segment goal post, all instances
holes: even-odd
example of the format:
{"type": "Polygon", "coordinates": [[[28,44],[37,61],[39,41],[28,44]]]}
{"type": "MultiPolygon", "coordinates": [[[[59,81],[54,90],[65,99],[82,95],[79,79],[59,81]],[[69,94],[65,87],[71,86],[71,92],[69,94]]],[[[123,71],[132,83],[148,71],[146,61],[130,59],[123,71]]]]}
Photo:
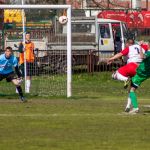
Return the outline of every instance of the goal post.
{"type": "MultiPolygon", "coordinates": [[[[66,77],[67,75],[66,82],[66,93],[67,97],[71,97],[72,95],[72,60],[71,43],[72,45],[71,36],[71,5],[0,5],[0,9],[11,9],[22,10],[22,14],[23,16],[23,11],[29,9],[31,10],[38,9],[43,11],[48,10],[61,10],[65,9],[67,13],[67,18],[68,20],[66,25],[67,29],[66,38],[66,55],[67,59],[66,60],[67,64],[66,77]]],[[[25,31],[24,29],[26,25],[23,24],[26,24],[22,22],[23,27],[23,36],[25,31]]],[[[54,53],[54,49],[53,52],[51,50],[50,55],[54,53]]],[[[23,38],[23,43],[25,43],[25,38],[23,38]]],[[[62,40],[60,36],[60,40],[57,41],[60,41],[62,40]]],[[[40,46],[39,42],[36,43],[40,46]]],[[[24,18],[22,18],[22,21],[24,21],[24,18]]],[[[43,79],[44,81],[44,77],[47,78],[44,75],[43,79]]],[[[11,41],[7,42],[9,43],[11,41]]],[[[60,44],[61,46],[60,42],[58,45],[60,44]]],[[[6,45],[8,46],[10,44],[6,45]]],[[[47,46],[46,44],[45,47],[47,46]]],[[[43,82],[42,80],[41,83],[43,82]]],[[[56,53],[58,53],[57,51],[56,53]]],[[[50,59],[49,57],[48,59],[50,59]]],[[[53,57],[52,59],[54,59],[53,57]]],[[[57,59],[56,57],[55,59],[57,59]]],[[[60,84],[59,86],[61,86],[60,84]]],[[[46,33],[47,35],[47,32],[46,33]]],[[[63,56],[64,58],[64,55],[63,56]]]]}

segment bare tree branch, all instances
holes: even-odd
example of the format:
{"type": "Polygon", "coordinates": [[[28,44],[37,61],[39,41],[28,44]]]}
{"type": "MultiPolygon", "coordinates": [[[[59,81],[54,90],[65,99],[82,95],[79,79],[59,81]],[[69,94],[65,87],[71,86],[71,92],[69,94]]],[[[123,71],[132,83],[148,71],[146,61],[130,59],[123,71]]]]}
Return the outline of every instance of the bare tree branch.
{"type": "Polygon", "coordinates": [[[98,0],[92,0],[92,1],[96,6],[101,8],[105,8],[105,6],[101,4],[102,2],[102,0],[99,2],[96,1],[98,0]]]}
{"type": "Polygon", "coordinates": [[[118,0],[113,0],[115,1],[109,1],[109,2],[111,5],[123,8],[128,8],[129,4],[128,2],[125,7],[125,5],[120,5],[122,4],[118,3],[118,0]]]}
{"type": "Polygon", "coordinates": [[[128,8],[129,4],[128,2],[126,5],[127,6],[120,4],[121,3],[117,0],[92,0],[93,3],[98,7],[102,8],[106,8],[111,9],[109,8],[114,8],[115,5],[115,7],[128,8]]]}

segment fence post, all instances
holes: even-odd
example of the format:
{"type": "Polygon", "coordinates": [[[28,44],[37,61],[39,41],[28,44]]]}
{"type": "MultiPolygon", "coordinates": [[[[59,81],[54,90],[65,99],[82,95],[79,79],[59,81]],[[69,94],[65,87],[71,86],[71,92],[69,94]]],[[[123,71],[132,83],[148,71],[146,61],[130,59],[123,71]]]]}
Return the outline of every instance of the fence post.
{"type": "Polygon", "coordinates": [[[87,68],[88,72],[89,73],[93,73],[94,71],[94,59],[93,50],[89,50],[87,60],[87,66],[88,70],[87,68]]]}
{"type": "Polygon", "coordinates": [[[90,60],[90,52],[88,50],[87,57],[87,71],[89,74],[90,66],[89,68],[90,60]]]}

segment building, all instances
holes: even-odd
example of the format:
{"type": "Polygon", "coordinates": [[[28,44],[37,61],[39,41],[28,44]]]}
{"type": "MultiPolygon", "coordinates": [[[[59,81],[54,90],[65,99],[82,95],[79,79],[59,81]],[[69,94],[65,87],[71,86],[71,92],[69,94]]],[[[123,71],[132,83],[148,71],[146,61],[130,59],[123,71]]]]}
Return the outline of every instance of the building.
{"type": "Polygon", "coordinates": [[[111,8],[113,9],[117,8],[115,9],[122,8],[137,8],[141,7],[143,9],[149,9],[150,11],[150,1],[148,0],[113,0],[109,1],[109,2],[108,4],[108,0],[79,0],[77,1],[82,1],[82,3],[87,3],[83,6],[86,6],[88,8],[104,8],[102,9],[111,8]]]}

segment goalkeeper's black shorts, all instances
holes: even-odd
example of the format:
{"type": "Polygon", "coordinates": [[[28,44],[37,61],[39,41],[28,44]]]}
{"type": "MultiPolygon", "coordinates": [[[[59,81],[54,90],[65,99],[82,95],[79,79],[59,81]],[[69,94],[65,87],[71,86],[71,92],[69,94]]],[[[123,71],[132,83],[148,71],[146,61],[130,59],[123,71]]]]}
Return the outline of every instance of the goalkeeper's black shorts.
{"type": "Polygon", "coordinates": [[[1,80],[6,79],[7,82],[10,82],[14,79],[16,79],[16,74],[13,72],[11,72],[7,74],[0,74],[0,81],[3,81],[1,80]]]}

